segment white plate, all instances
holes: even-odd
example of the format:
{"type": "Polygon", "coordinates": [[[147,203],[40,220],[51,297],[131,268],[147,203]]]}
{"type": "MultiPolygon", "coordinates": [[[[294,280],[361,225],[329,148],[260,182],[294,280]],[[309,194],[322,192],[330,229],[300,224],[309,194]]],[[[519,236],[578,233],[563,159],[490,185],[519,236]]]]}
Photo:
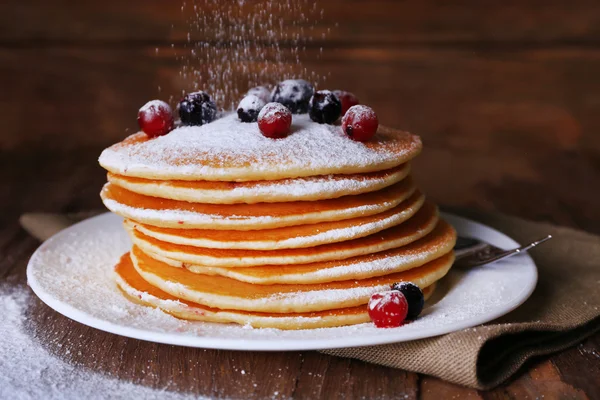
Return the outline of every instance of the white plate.
{"type": "MultiPolygon", "coordinates": [[[[432,337],[475,326],[496,319],[521,305],[532,293],[537,280],[537,271],[533,260],[525,254],[467,272],[453,270],[444,278],[419,319],[402,327],[390,329],[377,329],[371,323],[346,327],[296,331],[283,331],[275,329],[256,329],[235,325],[182,321],[155,309],[134,304],[122,296],[112,278],[112,269],[119,257],[129,249],[130,242],[122,227],[122,220],[113,214],[104,214],[87,220],[66,229],[45,242],[32,256],[27,269],[28,283],[41,300],[58,312],[85,325],[116,334],[149,341],[195,347],[238,350],[309,350],[374,345],[432,337]]],[[[479,238],[502,248],[511,248],[517,246],[516,242],[500,232],[478,223],[446,213],[445,217],[461,235],[479,238]]]]}

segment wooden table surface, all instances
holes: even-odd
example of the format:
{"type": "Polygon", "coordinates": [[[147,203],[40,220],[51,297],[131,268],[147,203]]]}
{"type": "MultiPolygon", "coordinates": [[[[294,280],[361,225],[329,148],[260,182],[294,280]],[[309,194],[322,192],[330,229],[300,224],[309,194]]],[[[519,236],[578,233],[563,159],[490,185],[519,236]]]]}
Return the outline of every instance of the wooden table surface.
{"type": "MultiPolygon", "coordinates": [[[[382,123],[421,134],[426,148],[415,167],[416,178],[430,198],[445,205],[498,211],[600,233],[600,2],[583,0],[538,2],[531,0],[500,2],[368,1],[324,0],[325,16],[315,29],[318,33],[339,22],[328,38],[314,43],[306,50],[305,66],[322,74],[329,72],[328,86],[351,90],[378,112],[382,123]],[[323,55],[317,60],[318,47],[324,47],[323,55]]],[[[132,132],[138,106],[162,93],[178,94],[189,83],[182,81],[171,45],[185,42],[186,31],[178,2],[147,0],[84,2],[31,0],[27,2],[9,0],[0,5],[0,216],[0,280],[13,285],[23,284],[26,262],[39,243],[18,226],[18,216],[25,211],[71,212],[101,208],[98,192],[106,177],[96,161],[101,149],[132,132]]],[[[79,368],[152,387],[221,398],[545,398],[600,398],[600,333],[565,352],[530,362],[516,378],[496,389],[484,393],[445,383],[435,378],[311,352],[264,353],[199,350],[149,343],[99,332],[62,317],[37,300],[32,300],[28,312],[30,326],[46,350],[79,368]],[[63,351],[85,346],[95,352],[63,351]]]]}

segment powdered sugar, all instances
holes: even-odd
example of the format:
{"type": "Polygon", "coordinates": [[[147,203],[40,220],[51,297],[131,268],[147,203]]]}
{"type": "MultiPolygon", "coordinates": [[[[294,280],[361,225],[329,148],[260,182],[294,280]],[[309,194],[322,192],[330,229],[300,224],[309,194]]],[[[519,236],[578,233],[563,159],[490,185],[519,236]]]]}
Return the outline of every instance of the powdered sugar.
{"type": "MultiPolygon", "coordinates": [[[[486,322],[514,308],[528,296],[535,282],[536,271],[528,256],[520,255],[486,267],[467,272],[452,271],[439,287],[418,320],[397,329],[377,329],[371,323],[347,327],[297,331],[283,331],[275,329],[248,329],[241,326],[182,321],[156,310],[129,302],[116,288],[111,271],[119,256],[129,248],[130,243],[122,227],[120,218],[113,215],[103,215],[72,228],[55,239],[45,243],[32,259],[28,272],[29,278],[35,283],[34,287],[57,307],[62,307],[62,312],[94,324],[99,327],[131,336],[145,336],[172,343],[212,347],[243,349],[298,349],[354,346],[412,339],[440,334],[486,322]]],[[[511,247],[515,243],[492,231],[473,230],[472,225],[456,225],[460,233],[481,238],[502,247],[511,247]]],[[[4,338],[0,337],[0,343],[6,348],[4,338]]],[[[451,222],[461,222],[451,218],[451,222]]]]}
{"type": "Polygon", "coordinates": [[[238,106],[238,111],[239,109],[246,110],[255,110],[259,111],[260,110],[264,107],[265,103],[265,102],[255,95],[249,94],[244,97],[240,102],[238,106]]]}
{"type": "Polygon", "coordinates": [[[265,105],[261,110],[258,116],[259,119],[263,119],[268,118],[270,122],[279,114],[289,114],[290,112],[285,106],[279,103],[275,102],[270,102],[265,105]]]}
{"type": "MultiPolygon", "coordinates": [[[[312,305],[323,305],[323,299],[327,299],[327,304],[334,308],[342,308],[346,302],[350,302],[361,301],[363,305],[372,294],[389,288],[389,285],[384,285],[338,289],[332,289],[308,291],[298,291],[294,292],[273,294],[268,296],[247,298],[243,297],[239,298],[232,296],[223,296],[218,294],[206,293],[198,294],[186,286],[185,283],[169,281],[162,281],[156,286],[173,295],[184,296],[191,300],[196,296],[204,299],[208,299],[219,303],[219,308],[227,309],[239,306],[242,298],[245,306],[250,308],[254,311],[269,312],[269,307],[276,303],[276,308],[295,309],[312,305]]],[[[144,277],[146,272],[142,270],[138,270],[144,277]]],[[[133,256],[132,258],[135,264],[137,262],[133,256]]],[[[154,274],[150,273],[147,275],[151,276],[154,274]]]]}
{"type": "Polygon", "coordinates": [[[233,195],[241,197],[246,197],[259,195],[270,196],[292,196],[288,201],[293,201],[297,198],[311,196],[315,196],[321,193],[350,194],[358,194],[373,187],[381,187],[384,185],[395,183],[395,179],[390,181],[385,177],[381,177],[364,179],[348,178],[338,175],[328,175],[317,178],[298,178],[284,182],[278,181],[269,181],[268,184],[248,188],[244,187],[238,187],[232,188],[229,192],[233,195]]]}
{"type": "Polygon", "coordinates": [[[332,229],[324,227],[310,234],[301,235],[297,233],[287,238],[280,238],[272,240],[249,235],[245,240],[237,240],[233,242],[224,242],[216,241],[206,237],[191,239],[154,230],[150,227],[138,225],[136,229],[149,236],[168,242],[174,241],[178,243],[193,245],[200,247],[240,249],[269,250],[309,247],[318,244],[330,243],[353,239],[366,236],[396,225],[411,217],[421,206],[425,197],[421,196],[416,202],[400,212],[396,212],[383,218],[370,221],[357,222],[350,226],[332,229]]]}
{"type": "Polygon", "coordinates": [[[433,247],[421,252],[417,252],[406,254],[393,255],[383,258],[375,257],[359,263],[349,263],[345,265],[311,271],[309,275],[316,278],[330,278],[333,280],[350,275],[363,275],[368,276],[378,274],[384,274],[398,271],[400,266],[410,263],[414,265],[422,265],[427,262],[433,260],[432,256],[437,255],[438,249],[433,247]]]}
{"type": "Polygon", "coordinates": [[[141,194],[177,200],[214,204],[224,204],[269,202],[310,201],[334,198],[349,195],[356,195],[382,189],[400,181],[408,174],[410,167],[406,166],[392,173],[372,175],[351,176],[339,175],[328,175],[316,177],[245,183],[236,183],[233,187],[221,188],[208,188],[188,187],[168,181],[148,181],[138,182],[129,180],[120,176],[109,174],[109,181],[130,191],[141,194]]]}
{"type": "Polygon", "coordinates": [[[383,170],[397,166],[417,155],[421,147],[418,137],[403,132],[381,131],[372,142],[365,144],[348,139],[338,126],[312,122],[307,115],[294,115],[290,135],[282,140],[273,140],[262,136],[256,123],[243,123],[232,113],[209,124],[198,126],[177,128],[167,135],[151,140],[131,140],[125,144],[118,144],[105,150],[100,157],[100,164],[112,172],[129,176],[198,180],[254,180],[292,178],[306,176],[340,173],[353,173],[383,170]]]}
{"type": "Polygon", "coordinates": [[[139,112],[148,113],[155,115],[159,114],[159,113],[161,109],[170,113],[172,112],[172,111],[169,105],[163,101],[159,100],[153,100],[148,102],[139,109],[139,112]]]}
{"type": "MultiPolygon", "coordinates": [[[[26,313],[33,300],[29,289],[23,286],[8,286],[0,283],[0,309],[2,309],[2,322],[0,326],[0,399],[120,399],[177,399],[198,398],[198,396],[191,396],[160,390],[155,390],[84,369],[65,361],[58,356],[49,353],[36,339],[34,332],[26,327],[27,318],[26,313]]],[[[110,309],[114,314],[127,312],[127,308],[113,304],[110,309]]]]}
{"type": "MultiPolygon", "coordinates": [[[[319,92],[322,96],[323,101],[321,105],[321,107],[324,107],[330,104],[330,99],[328,95],[330,95],[333,93],[329,90],[320,90],[319,92]]],[[[309,105],[309,108],[312,108],[314,103],[314,97],[311,97],[309,105]]]]}
{"type": "Polygon", "coordinates": [[[278,83],[273,90],[271,94],[271,97],[274,102],[279,102],[289,107],[292,112],[297,113],[301,113],[302,110],[306,111],[306,106],[301,103],[307,104],[314,92],[314,87],[307,81],[303,79],[288,79],[278,83]]]}
{"type": "Polygon", "coordinates": [[[391,201],[383,201],[378,204],[368,204],[342,209],[336,209],[311,213],[274,216],[268,215],[233,215],[225,216],[218,214],[209,214],[177,209],[154,209],[138,208],[122,204],[103,195],[103,202],[108,209],[122,216],[139,222],[180,228],[184,225],[189,228],[217,229],[216,224],[222,229],[237,229],[242,230],[246,227],[250,229],[281,227],[326,221],[347,219],[360,215],[371,215],[385,211],[397,205],[391,201]]]}
{"type": "Polygon", "coordinates": [[[385,290],[381,292],[377,292],[377,296],[372,297],[368,304],[368,309],[373,310],[380,306],[385,308],[385,305],[389,303],[400,304],[401,302],[400,298],[397,291],[385,290]]]}
{"type": "Polygon", "coordinates": [[[372,108],[365,105],[364,105],[358,104],[360,105],[355,105],[349,108],[346,114],[349,115],[353,115],[353,119],[354,118],[361,120],[365,118],[376,118],[376,114],[372,108]]]}
{"type": "Polygon", "coordinates": [[[265,104],[269,102],[271,97],[271,92],[267,87],[263,86],[258,86],[253,88],[249,89],[246,95],[254,95],[261,99],[265,104]]]}
{"type": "Polygon", "coordinates": [[[309,304],[318,304],[325,298],[332,303],[337,304],[341,304],[345,302],[360,299],[366,300],[374,293],[384,290],[389,287],[386,285],[381,285],[370,287],[359,287],[347,289],[336,289],[302,292],[283,293],[271,296],[260,300],[266,303],[271,303],[275,301],[282,305],[291,307],[309,304]]]}
{"type": "Polygon", "coordinates": [[[316,85],[326,80],[300,63],[305,54],[305,45],[314,39],[323,40],[329,32],[329,28],[325,31],[319,29],[318,24],[323,18],[323,11],[317,2],[307,0],[267,1],[258,2],[243,1],[195,0],[183,2],[182,15],[189,25],[188,40],[178,52],[182,67],[181,80],[188,83],[187,89],[196,90],[202,89],[211,93],[219,106],[227,109],[236,104],[247,89],[257,85],[273,84],[283,79],[298,76],[308,79],[316,85]]]}

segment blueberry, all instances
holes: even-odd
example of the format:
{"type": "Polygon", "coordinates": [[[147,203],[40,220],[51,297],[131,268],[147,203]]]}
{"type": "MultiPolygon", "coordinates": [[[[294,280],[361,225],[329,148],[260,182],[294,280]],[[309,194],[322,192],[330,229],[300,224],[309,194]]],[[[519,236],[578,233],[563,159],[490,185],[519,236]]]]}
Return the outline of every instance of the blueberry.
{"type": "Polygon", "coordinates": [[[308,112],[309,102],[314,92],[314,88],[309,82],[300,79],[294,80],[289,80],[281,81],[274,89],[271,95],[271,101],[274,102],[280,103],[287,107],[292,113],[299,114],[308,112]]]}
{"type": "Polygon", "coordinates": [[[217,112],[216,104],[214,102],[207,93],[199,90],[198,92],[190,93],[185,96],[178,106],[179,114],[181,121],[183,125],[201,125],[206,124],[212,121],[216,118],[217,112]]]}
{"type": "Polygon", "coordinates": [[[255,95],[246,95],[238,105],[237,113],[239,118],[242,122],[256,122],[258,115],[260,111],[264,106],[265,102],[255,95]]]}
{"type": "Polygon", "coordinates": [[[309,103],[309,115],[312,120],[318,123],[326,123],[330,124],[336,121],[340,117],[342,109],[342,104],[338,97],[330,91],[326,90],[322,90],[314,93],[309,103]]]}
{"type": "Polygon", "coordinates": [[[254,95],[258,97],[259,99],[263,100],[265,104],[271,101],[271,91],[265,86],[259,86],[252,88],[245,94],[248,95],[254,95]]]}
{"type": "Polygon", "coordinates": [[[418,286],[411,282],[401,282],[397,283],[394,283],[391,287],[392,290],[396,290],[401,292],[406,298],[409,306],[408,310],[407,319],[412,320],[416,319],[420,314],[424,306],[424,296],[422,290],[418,286]]]}

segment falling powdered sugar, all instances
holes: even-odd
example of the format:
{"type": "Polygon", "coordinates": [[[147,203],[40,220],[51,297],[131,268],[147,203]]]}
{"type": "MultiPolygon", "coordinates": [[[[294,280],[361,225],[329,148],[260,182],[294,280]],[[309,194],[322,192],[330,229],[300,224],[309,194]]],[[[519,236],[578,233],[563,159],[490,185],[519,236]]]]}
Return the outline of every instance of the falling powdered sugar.
{"type": "Polygon", "coordinates": [[[220,107],[230,109],[240,100],[240,95],[251,87],[259,85],[272,85],[281,80],[296,77],[303,77],[315,84],[323,83],[326,78],[302,66],[301,59],[314,39],[323,40],[330,31],[329,27],[318,27],[324,15],[317,3],[307,0],[254,1],[188,0],[183,2],[181,9],[189,30],[183,48],[177,48],[178,58],[182,65],[180,76],[190,91],[204,90],[210,93],[220,107]]]}

